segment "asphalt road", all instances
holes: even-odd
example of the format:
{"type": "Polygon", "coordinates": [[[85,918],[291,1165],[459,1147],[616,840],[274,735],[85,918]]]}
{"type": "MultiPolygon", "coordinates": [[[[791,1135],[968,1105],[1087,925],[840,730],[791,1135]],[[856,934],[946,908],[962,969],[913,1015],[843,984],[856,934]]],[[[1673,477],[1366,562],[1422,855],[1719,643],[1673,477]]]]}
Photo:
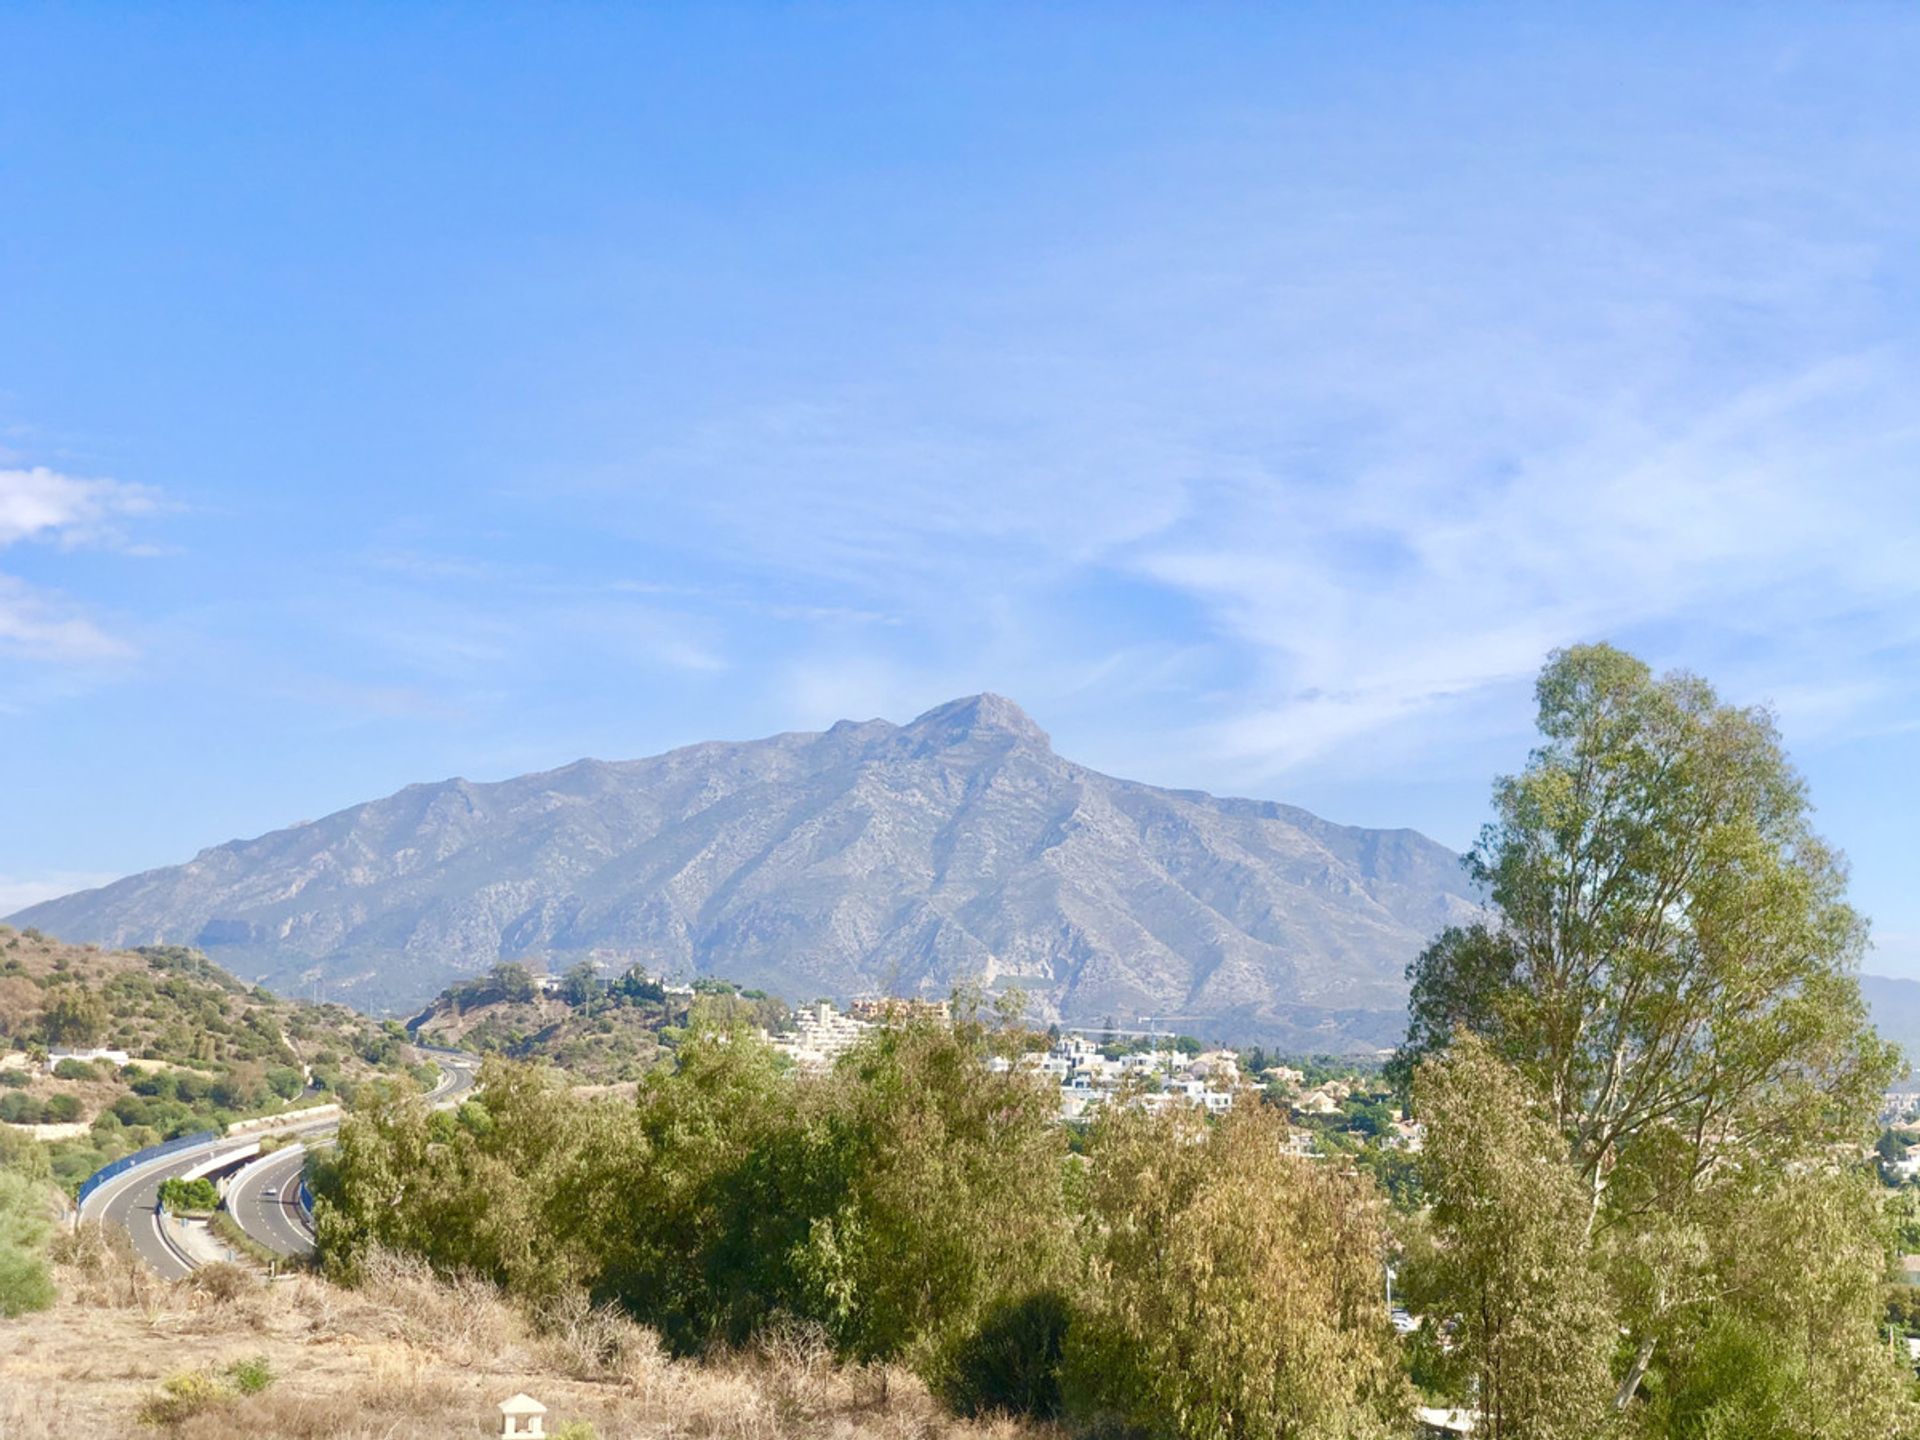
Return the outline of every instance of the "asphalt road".
{"type": "Polygon", "coordinates": [[[296,1199],[307,1155],[307,1144],[285,1146],[246,1168],[230,1184],[223,1204],[247,1236],[278,1255],[303,1257],[313,1251],[313,1237],[296,1199]]]}
{"type": "MultiPolygon", "coordinates": [[[[247,1237],[279,1256],[299,1257],[313,1253],[313,1234],[296,1198],[308,1149],[331,1142],[335,1127],[307,1134],[301,1144],[289,1144],[266,1159],[243,1170],[229,1188],[224,1205],[247,1237]]],[[[442,1077],[427,1097],[440,1108],[458,1103],[472,1089],[478,1064],[470,1057],[442,1051],[431,1051],[442,1067],[442,1077]]]]}
{"type": "MultiPolygon", "coordinates": [[[[126,1230],[138,1255],[164,1279],[184,1278],[195,1265],[164,1240],[160,1227],[175,1223],[158,1213],[158,1188],[166,1179],[182,1176],[220,1155],[244,1150],[259,1137],[227,1137],[134,1167],[101,1185],[83,1204],[81,1218],[126,1230]]],[[[295,1198],[308,1145],[330,1140],[334,1126],[307,1132],[302,1142],[290,1144],[244,1174],[245,1184],[228,1197],[227,1206],[244,1233],[278,1255],[297,1256],[312,1253],[313,1239],[295,1198]],[[270,1197],[263,1192],[270,1187],[279,1193],[270,1197]]],[[[457,1103],[474,1084],[476,1065],[472,1058],[434,1050],[444,1074],[430,1095],[438,1107],[457,1103]]]]}
{"type": "Polygon", "coordinates": [[[138,1255],[164,1279],[180,1279],[191,1272],[193,1265],[163,1240],[160,1227],[174,1222],[158,1214],[158,1189],[163,1180],[183,1176],[221,1153],[244,1150],[251,1141],[226,1139],[166,1156],[112,1178],[87,1198],[81,1217],[126,1230],[138,1255]]]}

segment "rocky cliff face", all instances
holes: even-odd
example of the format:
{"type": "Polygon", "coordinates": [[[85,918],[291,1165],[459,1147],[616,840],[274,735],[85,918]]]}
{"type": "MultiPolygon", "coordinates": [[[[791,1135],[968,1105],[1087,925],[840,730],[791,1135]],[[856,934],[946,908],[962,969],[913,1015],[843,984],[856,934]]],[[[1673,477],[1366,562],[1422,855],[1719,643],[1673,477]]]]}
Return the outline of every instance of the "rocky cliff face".
{"type": "Polygon", "coordinates": [[[545,955],[556,968],[578,957],[728,977],[797,999],[878,991],[941,994],[963,979],[1026,989],[1036,1014],[1070,1023],[1135,1025],[1141,1018],[1220,1036],[1328,1048],[1391,1043],[1399,1031],[1406,964],[1437,928],[1476,912],[1458,857],[1417,833],[1338,827],[1295,807],[1166,790],[1100,775],[1055,755],[1044,732],[1011,701],[984,694],[943,705],[903,727],[876,720],[743,743],[708,743],[629,763],[590,761],[490,785],[457,780],[417,786],[308,824],[206,850],[190,862],[28,908],[14,922],[102,944],[196,943],[235,971],[287,990],[324,976],[331,995],[368,1007],[413,1005],[504,956],[545,955]]]}

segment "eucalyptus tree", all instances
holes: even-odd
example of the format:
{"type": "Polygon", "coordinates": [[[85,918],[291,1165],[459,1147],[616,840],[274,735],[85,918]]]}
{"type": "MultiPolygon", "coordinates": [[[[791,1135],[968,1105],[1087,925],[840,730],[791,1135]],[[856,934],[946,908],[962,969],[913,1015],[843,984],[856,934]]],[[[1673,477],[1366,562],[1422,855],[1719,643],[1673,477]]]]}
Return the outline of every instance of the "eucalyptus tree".
{"type": "MultiPolygon", "coordinates": [[[[1657,677],[1636,657],[1598,644],[1555,653],[1536,685],[1541,742],[1523,771],[1495,783],[1494,816],[1468,860],[1495,913],[1488,923],[1446,930],[1412,965],[1411,1029],[1394,1068],[1404,1084],[1424,1056],[1446,1048],[1458,1028],[1470,1029],[1539,1093],[1586,1193],[1586,1228],[1595,1245],[1676,1267],[1695,1246],[1685,1230],[1696,1198],[1717,1185],[1830,1156],[1862,1141],[1898,1056],[1869,1027],[1855,975],[1867,928],[1845,899],[1845,861],[1812,830],[1808,795],[1766,710],[1724,704],[1704,681],[1683,673],[1657,677]],[[1657,1232],[1672,1244],[1640,1243],[1657,1232]]],[[[1638,1387],[1664,1328],[1700,1283],[1679,1272],[1639,1279],[1640,1294],[1662,1298],[1627,1308],[1637,1344],[1619,1392],[1624,1405],[1638,1387]]]]}

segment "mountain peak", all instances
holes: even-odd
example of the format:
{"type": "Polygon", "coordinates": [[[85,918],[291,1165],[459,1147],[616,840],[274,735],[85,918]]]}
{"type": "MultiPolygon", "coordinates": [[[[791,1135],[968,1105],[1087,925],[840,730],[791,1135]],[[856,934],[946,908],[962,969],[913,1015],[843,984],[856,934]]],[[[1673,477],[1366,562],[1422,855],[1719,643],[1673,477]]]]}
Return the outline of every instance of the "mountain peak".
{"type": "Polygon", "coordinates": [[[794,997],[940,993],[975,976],[1030,990],[1038,1016],[1092,1026],[1107,1016],[1176,1015],[1195,1032],[1281,1044],[1299,1053],[1392,1043],[1404,1029],[1404,967],[1439,928],[1479,917],[1476,896],[1452,853],[1435,844],[1329,824],[1282,805],[1176,793],[1085,770],[1056,755],[1035,722],[1002,695],[955,698],[900,728],[882,719],[689,748],[605,767],[586,765],[490,784],[449,781],[342,810],[313,824],[213,850],[191,865],[148,872],[23,911],[11,923],[110,945],[202,943],[233,969],[297,991],[317,972],[358,1004],[416,1007],[454,975],[480,973],[505,958],[530,957],[558,972],[582,960],[728,978],[794,997]]]}
{"type": "Polygon", "coordinates": [[[1012,700],[990,691],[949,701],[926,712],[911,722],[905,730],[931,740],[951,744],[976,736],[1001,734],[1037,746],[1050,748],[1050,736],[1012,700]]]}

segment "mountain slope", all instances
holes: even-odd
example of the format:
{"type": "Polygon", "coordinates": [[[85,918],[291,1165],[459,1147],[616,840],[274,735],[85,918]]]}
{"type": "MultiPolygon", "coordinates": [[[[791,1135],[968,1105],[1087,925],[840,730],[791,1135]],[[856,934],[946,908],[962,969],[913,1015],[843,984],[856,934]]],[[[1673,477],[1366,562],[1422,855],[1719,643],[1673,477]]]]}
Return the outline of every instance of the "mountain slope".
{"type": "Polygon", "coordinates": [[[1290,806],[1171,791],[1104,776],[1055,755],[1046,736],[1013,702],[986,694],[945,704],[903,727],[876,720],[743,743],[707,743],[621,764],[591,761],[489,785],[457,780],[415,786],[314,822],[206,850],[190,862],[29,908],[16,921],[103,944],[195,943],[240,972],[289,988],[318,973],[358,1005],[412,1005],[505,955],[546,954],[555,969],[577,957],[726,976],[794,998],[877,990],[938,993],[968,977],[1025,988],[1046,1017],[1092,1024],[1150,1016],[1185,1027],[1295,1044],[1390,1043],[1398,1031],[1405,964],[1440,925],[1475,912],[1455,855],[1414,832],[1341,828],[1290,806]]]}
{"type": "Polygon", "coordinates": [[[1884,1038],[1902,1046],[1909,1069],[1920,1068],[1920,983],[1909,979],[1863,974],[1860,978],[1861,989],[1875,1027],[1884,1038]]]}

